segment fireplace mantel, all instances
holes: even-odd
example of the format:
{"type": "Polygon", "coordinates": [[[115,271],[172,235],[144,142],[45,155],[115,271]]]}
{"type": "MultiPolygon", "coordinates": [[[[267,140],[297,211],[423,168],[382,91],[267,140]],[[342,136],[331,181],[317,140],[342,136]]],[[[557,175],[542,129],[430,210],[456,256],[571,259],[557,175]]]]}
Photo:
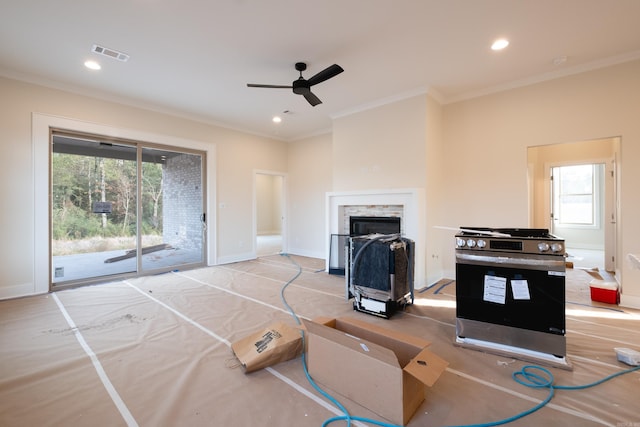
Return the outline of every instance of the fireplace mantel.
{"type": "Polygon", "coordinates": [[[353,205],[401,205],[403,209],[402,228],[405,237],[415,241],[415,276],[414,285],[417,290],[426,286],[426,274],[425,267],[426,263],[425,246],[425,213],[424,190],[415,188],[395,189],[331,192],[326,193],[326,227],[327,243],[325,253],[326,269],[329,270],[330,247],[329,243],[331,234],[343,234],[341,213],[341,207],[353,205]]]}

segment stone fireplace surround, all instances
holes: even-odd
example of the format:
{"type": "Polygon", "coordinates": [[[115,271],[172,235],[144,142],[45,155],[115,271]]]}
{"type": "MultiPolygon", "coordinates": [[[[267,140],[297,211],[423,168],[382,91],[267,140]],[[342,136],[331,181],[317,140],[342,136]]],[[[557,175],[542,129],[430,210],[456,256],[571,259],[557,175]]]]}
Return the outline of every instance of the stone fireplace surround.
{"type": "Polygon", "coordinates": [[[331,234],[348,234],[348,218],[352,211],[354,215],[387,216],[401,216],[401,232],[404,237],[411,239],[415,242],[415,271],[414,286],[416,290],[427,286],[425,266],[426,261],[425,250],[425,207],[423,190],[412,188],[408,189],[396,189],[331,192],[326,193],[326,226],[327,244],[325,252],[326,271],[329,271],[330,247],[329,243],[331,234]]]}

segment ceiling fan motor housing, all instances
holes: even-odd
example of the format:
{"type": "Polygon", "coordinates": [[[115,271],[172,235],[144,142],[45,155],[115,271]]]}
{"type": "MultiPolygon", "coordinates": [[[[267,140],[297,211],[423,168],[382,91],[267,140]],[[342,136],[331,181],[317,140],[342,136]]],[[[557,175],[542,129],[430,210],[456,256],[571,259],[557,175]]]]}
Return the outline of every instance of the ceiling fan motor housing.
{"type": "Polygon", "coordinates": [[[292,83],[293,91],[296,94],[302,94],[306,93],[310,91],[310,86],[307,80],[301,78],[297,80],[296,80],[292,83]]]}

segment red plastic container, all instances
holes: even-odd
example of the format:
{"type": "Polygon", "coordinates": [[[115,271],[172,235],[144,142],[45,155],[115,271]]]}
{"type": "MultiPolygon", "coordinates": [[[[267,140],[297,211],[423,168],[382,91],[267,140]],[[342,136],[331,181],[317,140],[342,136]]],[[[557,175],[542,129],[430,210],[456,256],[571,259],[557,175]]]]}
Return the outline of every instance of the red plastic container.
{"type": "Polygon", "coordinates": [[[592,301],[601,302],[611,304],[619,304],[619,296],[618,287],[617,283],[613,282],[609,282],[602,280],[592,280],[590,283],[590,292],[592,301]]]}

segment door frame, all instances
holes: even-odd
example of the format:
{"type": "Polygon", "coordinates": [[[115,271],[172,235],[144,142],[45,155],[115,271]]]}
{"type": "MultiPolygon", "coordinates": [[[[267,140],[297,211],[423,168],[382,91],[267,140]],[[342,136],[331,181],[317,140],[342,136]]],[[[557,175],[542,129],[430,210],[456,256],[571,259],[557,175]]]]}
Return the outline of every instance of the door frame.
{"type": "Polygon", "coordinates": [[[527,146],[527,163],[529,202],[529,225],[534,227],[551,229],[550,224],[551,219],[549,170],[550,166],[557,166],[565,164],[605,163],[605,211],[603,222],[605,226],[605,268],[609,271],[614,271],[618,278],[622,267],[621,255],[621,229],[616,225],[620,223],[619,210],[621,196],[620,189],[620,155],[623,138],[620,135],[553,144],[527,146]]]}
{"type": "MultiPolygon", "coordinates": [[[[33,282],[22,285],[20,292],[26,295],[47,293],[51,291],[50,202],[51,193],[49,188],[51,172],[50,145],[52,128],[73,132],[104,135],[106,137],[129,139],[135,141],[153,141],[158,144],[201,151],[205,153],[207,166],[216,165],[216,144],[207,142],[178,138],[166,135],[117,127],[39,113],[32,113],[32,129],[34,204],[33,214],[34,228],[33,240],[34,260],[33,282]]],[[[216,174],[215,167],[206,167],[205,181],[206,189],[204,206],[208,226],[206,230],[205,265],[216,265],[217,255],[216,238],[215,238],[217,219],[214,207],[216,203],[216,174]]]]}
{"type": "Polygon", "coordinates": [[[287,190],[288,186],[287,181],[287,173],[275,171],[254,169],[253,174],[253,228],[252,232],[253,240],[252,253],[254,257],[257,257],[257,224],[258,220],[257,203],[258,194],[257,193],[257,175],[265,175],[278,176],[282,178],[281,189],[282,198],[281,201],[281,224],[282,246],[282,252],[287,254],[288,248],[288,236],[287,232],[288,226],[286,207],[287,207],[287,190]]]}
{"type": "Polygon", "coordinates": [[[553,170],[560,167],[579,165],[603,165],[602,174],[599,181],[600,187],[595,190],[597,195],[598,223],[603,233],[602,241],[604,257],[603,258],[605,270],[610,271],[615,271],[615,245],[611,245],[611,241],[615,241],[615,227],[611,230],[611,224],[615,224],[615,221],[611,221],[614,215],[613,201],[615,197],[614,184],[612,179],[611,168],[613,163],[611,158],[607,159],[597,159],[568,161],[556,162],[545,164],[545,176],[549,177],[548,181],[549,189],[549,228],[553,234],[557,233],[555,222],[555,195],[554,193],[556,184],[554,182],[556,178],[553,174],[553,170]]]}

